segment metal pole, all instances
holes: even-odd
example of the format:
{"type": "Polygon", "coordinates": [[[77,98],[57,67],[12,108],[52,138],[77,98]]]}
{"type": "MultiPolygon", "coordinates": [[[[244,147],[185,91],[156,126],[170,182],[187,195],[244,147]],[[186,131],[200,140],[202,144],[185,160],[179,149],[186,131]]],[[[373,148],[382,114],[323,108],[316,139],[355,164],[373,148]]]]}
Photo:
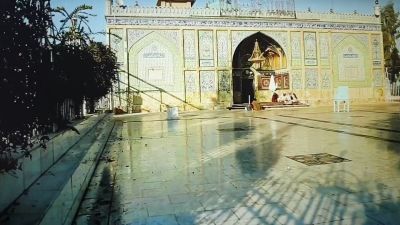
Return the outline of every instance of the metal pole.
{"type": "MultiPolygon", "coordinates": [[[[129,59],[129,53],[130,49],[127,48],[125,49],[128,49],[127,54],[127,75],[128,79],[127,81],[128,85],[127,96],[128,94],[127,101],[127,111],[129,114],[131,105],[130,103],[131,101],[130,90],[130,76],[129,59]]],[[[125,35],[126,43],[128,39],[126,29],[125,31],[125,35]]]]}

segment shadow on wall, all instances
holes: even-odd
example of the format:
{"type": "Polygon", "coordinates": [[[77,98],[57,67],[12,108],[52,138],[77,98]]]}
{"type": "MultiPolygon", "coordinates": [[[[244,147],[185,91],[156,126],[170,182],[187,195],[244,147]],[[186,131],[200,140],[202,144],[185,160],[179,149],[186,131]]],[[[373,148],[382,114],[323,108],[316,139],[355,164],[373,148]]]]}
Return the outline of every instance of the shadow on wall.
{"type": "Polygon", "coordinates": [[[162,99],[163,94],[179,102],[188,107],[190,107],[194,109],[201,110],[201,108],[195,105],[190,103],[174,94],[167,91],[157,86],[130,73],[129,74],[125,71],[119,71],[129,75],[129,78],[135,79],[137,81],[141,83],[143,83],[154,89],[154,90],[144,91],[146,90],[140,90],[134,87],[130,86],[127,85],[129,84],[120,80],[119,81],[120,83],[126,85],[129,89],[131,91],[138,94],[140,93],[155,101],[160,103],[166,105],[170,104],[166,102],[162,99]],[[161,94],[154,95],[154,91],[155,90],[160,93],[161,94]]]}

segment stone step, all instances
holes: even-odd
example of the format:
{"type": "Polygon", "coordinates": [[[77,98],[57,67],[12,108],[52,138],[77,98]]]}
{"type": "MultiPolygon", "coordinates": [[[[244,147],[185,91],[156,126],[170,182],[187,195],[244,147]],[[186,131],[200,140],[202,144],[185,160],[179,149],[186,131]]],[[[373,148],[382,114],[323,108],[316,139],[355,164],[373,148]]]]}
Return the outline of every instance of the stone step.
{"type": "Polygon", "coordinates": [[[244,109],[250,104],[246,103],[241,103],[243,104],[233,104],[229,107],[226,108],[230,110],[240,109],[244,109]]]}

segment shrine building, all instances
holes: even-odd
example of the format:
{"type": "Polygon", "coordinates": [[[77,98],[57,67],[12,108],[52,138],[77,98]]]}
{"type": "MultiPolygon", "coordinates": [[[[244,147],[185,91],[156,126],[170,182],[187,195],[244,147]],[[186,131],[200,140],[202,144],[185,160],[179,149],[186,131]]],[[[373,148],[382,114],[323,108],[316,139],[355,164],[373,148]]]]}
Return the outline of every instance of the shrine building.
{"type": "Polygon", "coordinates": [[[106,18],[109,44],[116,53],[121,70],[120,79],[115,85],[112,96],[114,107],[120,107],[132,112],[143,111],[155,112],[164,110],[169,106],[177,106],[182,110],[211,109],[224,108],[234,104],[246,103],[256,98],[261,102],[270,102],[273,91],[268,88],[273,76],[277,93],[294,92],[301,101],[317,105],[332,104],[332,99],[338,87],[348,86],[350,102],[373,102],[381,100],[384,94],[384,69],[382,36],[378,2],[371,1],[371,15],[363,15],[356,12],[349,14],[342,14],[332,11],[324,13],[310,11],[302,12],[296,11],[294,0],[260,0],[245,4],[230,0],[214,0],[201,8],[197,7],[194,0],[158,0],[154,7],[142,7],[137,4],[128,6],[106,0],[106,18]]]}

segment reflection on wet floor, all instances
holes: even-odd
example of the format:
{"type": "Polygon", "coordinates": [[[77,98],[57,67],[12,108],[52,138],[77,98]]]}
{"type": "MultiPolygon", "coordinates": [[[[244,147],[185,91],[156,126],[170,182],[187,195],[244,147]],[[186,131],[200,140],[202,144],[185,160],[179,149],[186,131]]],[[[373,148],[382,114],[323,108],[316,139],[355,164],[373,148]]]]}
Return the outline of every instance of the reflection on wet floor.
{"type": "Polygon", "coordinates": [[[350,113],[331,113],[327,107],[278,111],[247,112],[239,111],[218,111],[181,113],[180,120],[166,120],[165,114],[156,114],[125,116],[115,129],[84,198],[76,218],[75,224],[264,224],[397,224],[400,213],[400,169],[398,133],[400,125],[397,105],[383,105],[380,111],[375,113],[376,106],[363,106],[350,113]],[[328,157],[328,162],[338,158],[352,160],[347,162],[308,166],[285,156],[314,155],[325,153],[338,157],[328,157]]]}

